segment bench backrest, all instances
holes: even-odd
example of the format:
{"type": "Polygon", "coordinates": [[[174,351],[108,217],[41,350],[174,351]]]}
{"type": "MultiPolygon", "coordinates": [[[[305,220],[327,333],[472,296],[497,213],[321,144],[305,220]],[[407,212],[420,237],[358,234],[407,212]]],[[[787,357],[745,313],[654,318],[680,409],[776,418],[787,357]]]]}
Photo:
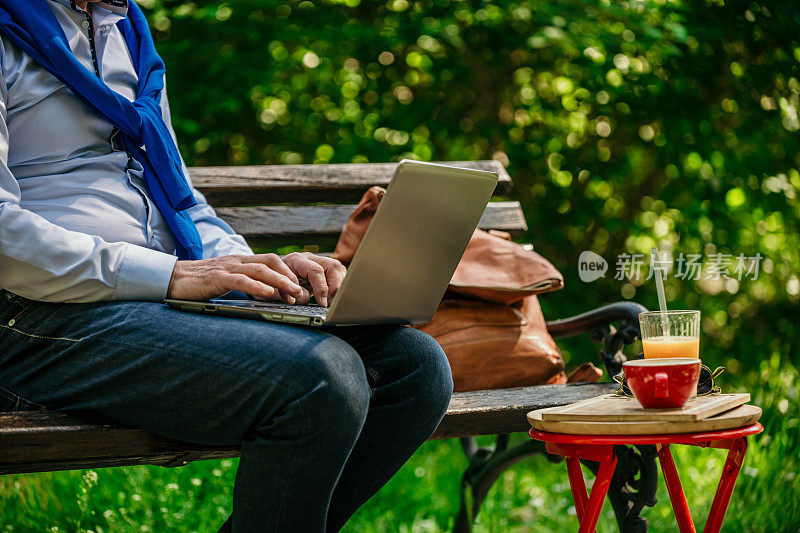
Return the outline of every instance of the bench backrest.
{"type": "MultiPolygon", "coordinates": [[[[230,224],[234,230],[243,235],[251,246],[262,248],[294,244],[302,246],[311,251],[329,251],[333,246],[347,218],[365,191],[373,185],[387,186],[398,163],[366,163],[362,164],[278,165],[231,167],[194,167],[189,170],[195,186],[202,192],[221,218],[230,224]]],[[[479,228],[504,230],[518,237],[528,229],[519,203],[511,201],[493,201],[488,206],[479,224],[479,228]]],[[[446,162],[452,165],[495,171],[501,177],[494,196],[506,195],[511,187],[511,179],[502,164],[496,161],[478,161],[474,162],[446,162]]]]}

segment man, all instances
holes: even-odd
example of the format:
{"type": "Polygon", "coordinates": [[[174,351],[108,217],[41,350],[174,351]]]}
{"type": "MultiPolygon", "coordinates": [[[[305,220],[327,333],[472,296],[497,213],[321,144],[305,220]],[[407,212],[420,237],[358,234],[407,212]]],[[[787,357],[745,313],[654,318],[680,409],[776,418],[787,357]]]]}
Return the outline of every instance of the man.
{"type": "Polygon", "coordinates": [[[448,364],[439,346],[429,336],[405,327],[359,327],[315,331],[278,324],[181,313],[159,303],[163,298],[208,299],[236,289],[261,299],[280,298],[289,303],[307,303],[312,294],[300,284],[305,280],[317,302],[324,306],[337,290],[346,271],[337,261],[309,254],[257,255],[218,217],[191,183],[175,146],[160,59],[156,55],[141,10],[129,0],[0,0],[0,288],[0,409],[59,409],[99,414],[176,439],[212,445],[241,445],[242,455],[235,482],[232,514],[219,531],[337,531],[358,507],[377,491],[435,429],[446,409],[452,389],[448,364]]]}

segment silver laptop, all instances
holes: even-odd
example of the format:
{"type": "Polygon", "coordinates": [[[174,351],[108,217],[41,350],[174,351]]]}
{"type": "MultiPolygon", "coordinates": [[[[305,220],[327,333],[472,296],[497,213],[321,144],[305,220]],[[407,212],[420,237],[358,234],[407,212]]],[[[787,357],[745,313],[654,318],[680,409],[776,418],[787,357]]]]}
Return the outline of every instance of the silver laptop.
{"type": "Polygon", "coordinates": [[[313,305],[292,305],[276,302],[215,299],[205,302],[166,299],[167,304],[182,310],[313,326],[375,324],[418,324],[430,321],[439,303],[496,186],[498,175],[492,172],[407,160],[403,160],[399,164],[371,223],[329,308],[313,305]]]}

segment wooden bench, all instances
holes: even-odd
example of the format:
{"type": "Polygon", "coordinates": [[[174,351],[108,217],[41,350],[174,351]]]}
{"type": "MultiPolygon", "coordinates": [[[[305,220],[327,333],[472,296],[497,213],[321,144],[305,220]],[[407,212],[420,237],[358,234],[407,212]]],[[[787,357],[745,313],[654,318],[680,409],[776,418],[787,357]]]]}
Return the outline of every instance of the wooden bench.
{"type": "MultiPolygon", "coordinates": [[[[396,164],[307,165],[191,168],[193,180],[221,216],[254,247],[268,248],[297,243],[312,251],[329,252],[354,204],[371,185],[387,185],[396,164]]],[[[95,417],[79,417],[60,411],[0,412],[0,473],[4,474],[135,465],[182,466],[199,459],[216,459],[239,456],[238,448],[200,446],[173,440],[95,417]]],[[[462,482],[462,507],[456,519],[456,531],[470,530],[469,516],[475,516],[492,483],[508,466],[535,453],[546,453],[540,442],[530,440],[509,448],[508,434],[529,431],[525,414],[532,409],[565,404],[614,390],[611,383],[557,385],[456,393],[447,413],[432,439],[459,438],[470,462],[462,482]],[[481,435],[496,435],[494,446],[479,447],[474,438],[481,435]],[[473,501],[470,513],[465,507],[465,501],[473,501]]],[[[599,353],[610,374],[621,371],[622,347],[633,342],[639,336],[637,314],[644,309],[637,304],[627,302],[608,305],[572,318],[548,322],[548,328],[556,339],[585,333],[603,345],[599,353]]],[[[655,485],[648,480],[655,471],[654,455],[648,450],[630,449],[622,452],[618,473],[609,495],[623,531],[638,531],[647,525],[638,515],[643,505],[653,505],[655,485]]],[[[480,228],[504,230],[519,238],[528,229],[518,201],[494,201],[489,204],[479,224],[480,228]]],[[[496,171],[501,177],[494,195],[505,196],[511,188],[511,178],[499,162],[491,161],[450,163],[496,171]]]]}

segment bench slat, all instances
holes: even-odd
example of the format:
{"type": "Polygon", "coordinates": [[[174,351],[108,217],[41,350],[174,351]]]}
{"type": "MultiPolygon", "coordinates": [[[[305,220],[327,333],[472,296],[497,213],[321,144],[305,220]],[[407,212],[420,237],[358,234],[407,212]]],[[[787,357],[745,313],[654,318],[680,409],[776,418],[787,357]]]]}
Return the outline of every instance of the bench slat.
{"type": "MultiPolygon", "coordinates": [[[[356,205],[326,205],[322,206],[276,206],[221,208],[217,209],[217,214],[224,220],[229,223],[236,232],[244,236],[251,246],[267,246],[282,242],[306,244],[299,239],[337,238],[356,205]]],[[[489,202],[478,226],[483,229],[496,229],[506,231],[515,236],[521,236],[527,228],[525,219],[519,202],[489,202]]]]}
{"type": "MultiPolygon", "coordinates": [[[[333,203],[358,201],[365,191],[373,185],[387,186],[398,163],[365,163],[359,164],[270,165],[256,166],[194,167],[189,170],[194,186],[204,194],[211,205],[220,207],[227,206],[267,205],[281,203],[329,202],[333,203]]],[[[442,162],[449,165],[488,170],[498,173],[500,179],[494,195],[504,195],[510,190],[512,182],[508,173],[499,161],[454,161],[442,162]]]]}
{"type": "MultiPolygon", "coordinates": [[[[32,472],[148,464],[177,466],[193,460],[235,457],[239,455],[238,447],[218,447],[194,445],[172,440],[138,429],[81,418],[57,411],[0,412],[0,474],[32,472]]],[[[615,384],[576,384],[513,388],[504,390],[467,392],[454,394],[448,412],[432,439],[482,435],[489,435],[528,431],[527,412],[539,408],[562,405],[613,391],[615,384]]]]}
{"type": "Polygon", "coordinates": [[[454,394],[446,415],[431,438],[436,439],[462,437],[480,435],[494,435],[529,431],[530,427],[526,416],[528,412],[538,409],[565,405],[581,400],[613,392],[618,386],[614,383],[572,383],[565,385],[545,385],[530,387],[521,387],[498,390],[471,391],[454,394]]]}

